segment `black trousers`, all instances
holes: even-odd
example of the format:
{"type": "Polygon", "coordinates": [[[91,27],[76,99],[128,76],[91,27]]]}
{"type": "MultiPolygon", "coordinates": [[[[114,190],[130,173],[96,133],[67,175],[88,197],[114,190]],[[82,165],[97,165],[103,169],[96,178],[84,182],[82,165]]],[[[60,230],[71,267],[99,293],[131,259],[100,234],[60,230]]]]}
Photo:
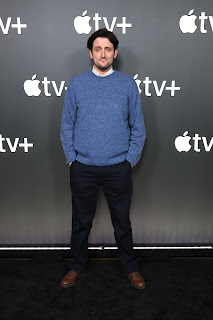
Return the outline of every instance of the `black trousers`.
{"type": "Polygon", "coordinates": [[[130,273],[138,271],[138,260],[134,257],[131,222],[129,218],[132,190],[132,168],[130,163],[126,160],[119,164],[104,166],[85,165],[75,160],[70,167],[70,184],[72,195],[72,224],[71,247],[71,254],[74,259],[71,264],[70,269],[77,272],[83,272],[87,269],[88,251],[88,239],[92,225],[92,222],[95,215],[99,189],[102,184],[103,190],[110,210],[111,218],[114,229],[114,235],[118,248],[118,252],[123,272],[130,273]]]}

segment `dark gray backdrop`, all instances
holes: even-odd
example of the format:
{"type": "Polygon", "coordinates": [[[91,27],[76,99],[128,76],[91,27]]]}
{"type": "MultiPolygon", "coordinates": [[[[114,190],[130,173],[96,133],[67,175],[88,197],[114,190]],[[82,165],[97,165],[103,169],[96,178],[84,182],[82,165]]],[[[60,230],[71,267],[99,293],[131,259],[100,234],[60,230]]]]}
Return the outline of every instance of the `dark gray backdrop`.
{"type": "MultiPolygon", "coordinates": [[[[58,97],[54,91],[53,85],[49,84],[49,96],[45,95],[43,83],[38,86],[42,90],[39,96],[28,97],[23,88],[24,82],[36,75],[38,80],[54,81],[59,89],[62,80],[67,85],[70,78],[79,73],[89,70],[92,66],[86,46],[86,42],[90,34],[95,31],[93,18],[96,12],[101,17],[106,17],[111,25],[113,17],[117,17],[116,23],[121,23],[122,17],[126,17],[127,23],[133,23],[123,35],[121,28],[115,27],[113,31],[120,41],[118,57],[113,66],[120,71],[144,81],[146,77],[157,82],[159,88],[164,80],[167,88],[173,79],[180,89],[172,97],[169,90],[164,90],[161,96],[156,95],[153,83],[150,84],[150,97],[145,93],[145,83],[141,83],[141,96],[147,132],[147,138],[142,157],[133,171],[133,193],[131,215],[134,242],[138,244],[167,243],[213,243],[212,192],[212,158],[213,150],[206,152],[201,140],[199,145],[201,151],[178,152],[174,145],[175,138],[188,130],[191,137],[198,134],[209,142],[213,135],[212,124],[213,111],[212,104],[213,91],[212,86],[213,66],[212,62],[213,34],[209,19],[205,19],[206,34],[200,31],[200,12],[205,12],[206,16],[213,16],[212,0],[180,1],[163,0],[137,1],[107,1],[40,0],[35,2],[26,0],[9,0],[0,4],[0,17],[4,27],[11,16],[11,24],[6,35],[0,27],[1,104],[0,111],[0,133],[3,138],[10,138],[12,145],[15,138],[19,138],[21,143],[24,137],[35,146],[25,153],[23,148],[17,147],[16,152],[11,152],[5,140],[0,144],[7,152],[0,152],[0,181],[1,205],[0,244],[69,244],[71,227],[71,200],[69,186],[69,170],[66,164],[59,136],[61,116],[65,91],[58,97]],[[92,29],[89,34],[79,34],[74,30],[73,20],[87,10],[91,18],[90,23],[92,29]],[[183,33],[179,27],[179,19],[193,9],[196,17],[197,30],[193,33],[183,33]],[[11,25],[15,23],[18,16],[27,27],[20,34],[11,25]]],[[[90,237],[90,243],[115,243],[108,207],[101,188],[99,196],[97,211],[90,237]]],[[[99,26],[104,27],[103,18],[99,26]]]]}

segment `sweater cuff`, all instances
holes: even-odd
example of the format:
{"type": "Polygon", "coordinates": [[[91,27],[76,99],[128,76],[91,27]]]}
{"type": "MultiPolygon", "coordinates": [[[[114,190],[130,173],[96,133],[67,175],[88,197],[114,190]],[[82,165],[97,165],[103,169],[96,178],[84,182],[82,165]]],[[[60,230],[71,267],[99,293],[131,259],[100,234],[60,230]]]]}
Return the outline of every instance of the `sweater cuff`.
{"type": "Polygon", "coordinates": [[[126,160],[132,164],[133,164],[134,167],[136,165],[138,161],[134,158],[127,154],[126,159],[126,160]]]}
{"type": "Polygon", "coordinates": [[[75,152],[71,152],[67,155],[66,156],[66,162],[68,163],[73,162],[76,160],[77,154],[75,152]]]}

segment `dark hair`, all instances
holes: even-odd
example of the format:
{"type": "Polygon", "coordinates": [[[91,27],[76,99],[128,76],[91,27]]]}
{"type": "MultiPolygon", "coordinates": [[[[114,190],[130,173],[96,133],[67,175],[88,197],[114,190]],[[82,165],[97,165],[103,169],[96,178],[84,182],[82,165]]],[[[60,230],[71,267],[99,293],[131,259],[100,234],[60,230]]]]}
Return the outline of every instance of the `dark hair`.
{"type": "Polygon", "coordinates": [[[118,47],[119,42],[118,40],[114,34],[114,33],[110,31],[105,28],[102,28],[93,33],[89,38],[87,42],[87,48],[91,50],[92,51],[93,44],[94,40],[98,37],[108,38],[111,43],[112,43],[114,47],[114,52],[118,47]]]}

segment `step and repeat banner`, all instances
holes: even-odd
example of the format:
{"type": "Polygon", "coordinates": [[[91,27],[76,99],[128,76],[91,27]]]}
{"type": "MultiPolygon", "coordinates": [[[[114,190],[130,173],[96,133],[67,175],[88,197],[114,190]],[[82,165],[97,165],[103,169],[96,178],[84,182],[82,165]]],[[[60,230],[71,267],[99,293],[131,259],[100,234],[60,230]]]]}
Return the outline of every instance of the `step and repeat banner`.
{"type": "MultiPolygon", "coordinates": [[[[134,244],[169,244],[213,243],[213,202],[212,198],[213,146],[213,80],[213,8],[211,0],[193,0],[185,1],[157,0],[109,1],[85,0],[80,1],[68,0],[40,0],[36,1],[22,0],[1,1],[0,8],[0,187],[1,200],[0,207],[0,245],[23,244],[70,244],[72,206],[69,185],[69,169],[66,163],[60,139],[60,125],[64,99],[68,83],[73,76],[91,69],[92,64],[86,44],[88,38],[94,31],[104,27],[114,32],[119,41],[118,56],[113,64],[114,68],[133,77],[137,84],[141,98],[147,132],[147,137],[141,159],[132,171],[133,189],[131,216],[134,244]]],[[[115,244],[108,206],[101,187],[99,194],[97,210],[89,240],[91,244],[115,244]]]]}

